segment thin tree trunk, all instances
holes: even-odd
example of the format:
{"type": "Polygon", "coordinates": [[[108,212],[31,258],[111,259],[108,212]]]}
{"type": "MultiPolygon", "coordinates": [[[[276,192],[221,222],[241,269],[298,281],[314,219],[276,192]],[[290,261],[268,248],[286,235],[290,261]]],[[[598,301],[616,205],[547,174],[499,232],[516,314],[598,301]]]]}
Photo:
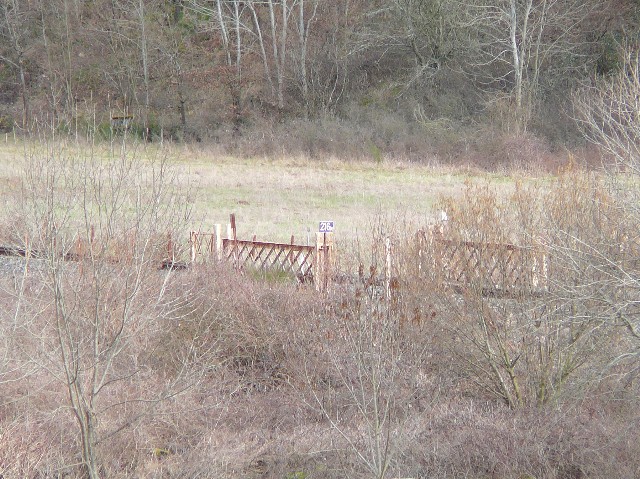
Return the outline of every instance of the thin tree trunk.
{"type": "Polygon", "coordinates": [[[27,129],[29,121],[29,105],[26,78],[23,59],[21,55],[19,62],[19,70],[21,86],[21,93],[23,106],[22,125],[22,129],[27,129]]]}
{"type": "Polygon", "coordinates": [[[149,116],[150,94],[149,78],[148,57],[147,40],[144,7],[144,0],[139,0],[138,11],[140,26],[140,36],[141,34],[140,44],[143,68],[143,78],[145,90],[144,111],[144,133],[147,141],[151,141],[149,129],[149,116]]]}
{"type": "Polygon", "coordinates": [[[242,59],[240,17],[239,2],[235,0],[233,4],[234,6],[234,23],[236,39],[236,75],[235,82],[233,82],[232,89],[234,117],[234,133],[239,135],[242,118],[242,106],[241,102],[242,84],[242,59]]]}
{"type": "Polygon", "coordinates": [[[65,1],[64,8],[66,51],[66,59],[67,65],[66,79],[67,113],[73,115],[75,102],[73,91],[73,87],[72,80],[73,76],[72,57],[72,35],[70,21],[70,13],[69,11],[70,7],[68,1],[65,1]]]}
{"type": "Polygon", "coordinates": [[[298,20],[299,24],[300,54],[300,76],[303,99],[305,104],[305,110],[308,117],[309,113],[309,90],[307,70],[307,61],[308,41],[311,23],[315,18],[318,6],[317,0],[314,4],[312,13],[309,19],[305,23],[305,11],[304,13],[305,4],[304,0],[299,0],[299,16],[298,20]]]}
{"type": "Polygon", "coordinates": [[[276,99],[280,108],[283,104],[282,93],[282,82],[283,84],[281,64],[279,57],[279,51],[277,39],[277,26],[275,16],[275,10],[273,0],[269,0],[269,9],[271,32],[272,48],[275,68],[276,70],[276,99]]]}
{"type": "Polygon", "coordinates": [[[49,92],[51,99],[51,105],[50,105],[52,116],[52,123],[56,125],[58,117],[58,103],[54,86],[54,80],[55,74],[52,63],[45,21],[44,8],[41,11],[42,33],[43,42],[47,60],[49,92]]]}
{"type": "MultiPolygon", "coordinates": [[[[303,98],[306,108],[308,95],[308,88],[306,70],[306,31],[304,17],[304,0],[299,0],[299,16],[298,20],[299,24],[300,46],[300,72],[302,88],[303,98]]],[[[308,111],[308,108],[305,109],[308,111]]]]}
{"type": "Polygon", "coordinates": [[[261,55],[263,62],[263,66],[265,73],[270,89],[272,97],[276,97],[276,92],[271,73],[264,43],[264,39],[262,33],[262,28],[259,21],[253,2],[249,2],[249,7],[252,13],[253,20],[260,49],[261,55]]]}
{"type": "Polygon", "coordinates": [[[232,65],[231,54],[229,44],[229,38],[226,26],[223,15],[222,10],[221,0],[216,1],[218,21],[220,26],[221,32],[222,42],[225,53],[227,64],[230,68],[232,65]]]}
{"type": "Polygon", "coordinates": [[[519,110],[521,106],[522,90],[522,75],[520,54],[517,39],[517,11],[516,0],[510,0],[510,24],[509,29],[512,53],[512,57],[515,80],[515,94],[516,108],[519,110]]]}
{"type": "Polygon", "coordinates": [[[17,69],[20,79],[21,94],[23,107],[22,118],[22,128],[27,129],[30,117],[26,74],[24,62],[24,51],[20,44],[20,33],[22,29],[19,23],[19,19],[20,15],[18,2],[13,0],[11,6],[6,1],[2,5],[4,12],[4,18],[8,32],[9,39],[12,45],[17,60],[13,61],[5,57],[0,58],[17,69]],[[13,21],[9,18],[13,15],[13,21]]]}
{"type": "Polygon", "coordinates": [[[280,109],[284,108],[284,77],[283,79],[286,57],[286,47],[288,23],[288,13],[287,0],[281,0],[282,16],[281,34],[280,59],[281,64],[280,69],[281,75],[278,84],[278,106],[280,109]]]}

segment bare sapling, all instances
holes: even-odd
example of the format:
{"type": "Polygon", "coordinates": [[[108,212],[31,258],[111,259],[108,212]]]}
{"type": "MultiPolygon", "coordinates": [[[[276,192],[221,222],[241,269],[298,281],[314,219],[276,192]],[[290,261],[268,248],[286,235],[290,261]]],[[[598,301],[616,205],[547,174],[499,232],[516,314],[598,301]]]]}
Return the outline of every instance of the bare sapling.
{"type": "Polygon", "coordinates": [[[98,478],[107,474],[99,453],[111,438],[149,414],[160,403],[189,389],[199,378],[202,354],[196,356],[188,346],[174,351],[180,363],[170,370],[159,370],[153,362],[154,336],[169,325],[179,310],[166,294],[174,270],[159,270],[167,250],[167,232],[183,231],[188,212],[175,186],[174,177],[165,158],[143,159],[131,153],[124,144],[118,155],[101,157],[92,151],[72,155],[56,147],[29,154],[15,230],[18,237],[27,238],[40,266],[30,273],[44,285],[31,299],[41,305],[31,324],[31,334],[39,338],[43,347],[38,364],[64,385],[67,395],[66,406],[75,418],[79,440],[78,454],[85,477],[98,478]]]}
{"type": "Polygon", "coordinates": [[[431,397],[433,390],[422,390],[419,379],[422,375],[423,359],[427,353],[424,338],[405,322],[407,315],[400,296],[399,273],[401,250],[395,251],[398,242],[385,235],[373,234],[377,240],[371,249],[374,263],[362,276],[362,283],[335,293],[339,298],[340,305],[336,310],[327,312],[326,321],[328,341],[320,347],[321,367],[312,366],[319,356],[308,355],[306,366],[306,378],[312,400],[308,403],[327,421],[331,434],[351,452],[370,477],[384,479],[396,473],[396,457],[409,437],[407,422],[417,404],[426,396],[431,397]]]}

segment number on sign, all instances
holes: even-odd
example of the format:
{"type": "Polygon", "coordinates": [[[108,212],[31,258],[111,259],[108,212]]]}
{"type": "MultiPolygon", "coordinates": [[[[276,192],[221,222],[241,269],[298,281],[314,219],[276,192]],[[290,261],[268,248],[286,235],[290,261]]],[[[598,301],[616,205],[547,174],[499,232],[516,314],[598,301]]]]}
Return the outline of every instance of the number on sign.
{"type": "Polygon", "coordinates": [[[324,233],[329,232],[333,232],[334,230],[334,221],[320,221],[319,224],[319,232],[324,233]]]}

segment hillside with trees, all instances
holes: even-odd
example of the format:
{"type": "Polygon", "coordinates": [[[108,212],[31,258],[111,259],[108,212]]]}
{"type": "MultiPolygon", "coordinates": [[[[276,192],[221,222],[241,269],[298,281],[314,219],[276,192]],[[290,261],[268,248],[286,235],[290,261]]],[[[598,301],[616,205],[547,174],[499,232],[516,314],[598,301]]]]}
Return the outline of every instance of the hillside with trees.
{"type": "Polygon", "coordinates": [[[26,132],[43,125],[76,135],[110,135],[112,116],[133,116],[132,132],[151,141],[161,137],[172,141],[217,143],[235,154],[293,154],[356,157],[453,160],[461,158],[477,163],[514,162],[505,149],[526,160],[530,149],[549,151],[583,144],[571,100],[573,91],[618,71],[627,51],[634,51],[638,27],[638,4],[629,0],[332,0],[88,0],[5,0],[0,7],[0,130],[26,132]]]}

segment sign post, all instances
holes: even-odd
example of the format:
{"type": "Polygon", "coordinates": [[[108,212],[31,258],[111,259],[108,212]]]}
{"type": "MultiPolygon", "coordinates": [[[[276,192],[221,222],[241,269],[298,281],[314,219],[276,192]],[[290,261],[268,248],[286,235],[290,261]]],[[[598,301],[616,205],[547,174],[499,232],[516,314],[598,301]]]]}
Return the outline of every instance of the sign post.
{"type": "Polygon", "coordinates": [[[316,236],[316,259],[314,271],[317,290],[326,293],[329,287],[330,272],[333,265],[334,241],[334,230],[335,226],[334,221],[319,221],[319,230],[316,236]]]}

